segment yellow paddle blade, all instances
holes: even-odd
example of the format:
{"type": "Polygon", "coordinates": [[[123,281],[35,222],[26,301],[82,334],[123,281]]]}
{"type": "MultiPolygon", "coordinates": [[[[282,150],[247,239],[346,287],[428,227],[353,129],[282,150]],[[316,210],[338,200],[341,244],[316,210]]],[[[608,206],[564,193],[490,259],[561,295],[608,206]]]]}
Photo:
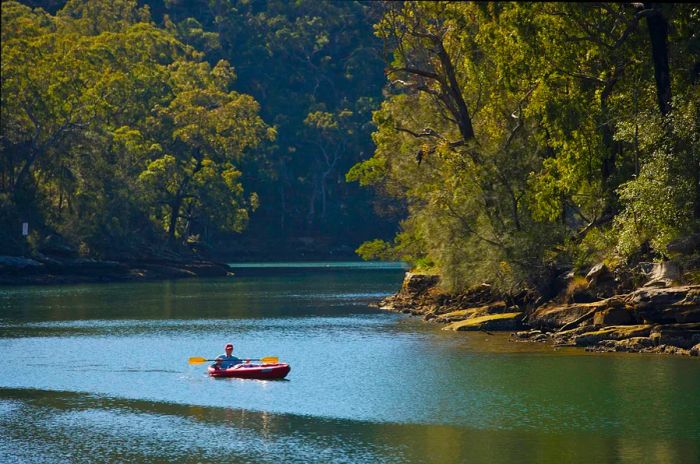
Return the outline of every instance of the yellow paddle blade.
{"type": "Polygon", "coordinates": [[[189,364],[200,364],[208,361],[206,358],[202,357],[190,357],[188,361],[189,364]]]}
{"type": "Polygon", "coordinates": [[[260,359],[262,363],[267,364],[276,364],[279,362],[279,358],[278,357],[274,357],[270,356],[272,357],[265,357],[260,359]]]}

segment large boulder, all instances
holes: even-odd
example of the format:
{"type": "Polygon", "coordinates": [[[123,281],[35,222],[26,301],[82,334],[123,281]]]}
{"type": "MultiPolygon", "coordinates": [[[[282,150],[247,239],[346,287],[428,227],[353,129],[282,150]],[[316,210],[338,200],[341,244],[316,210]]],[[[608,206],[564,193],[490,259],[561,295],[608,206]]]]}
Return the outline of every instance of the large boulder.
{"type": "Polygon", "coordinates": [[[466,331],[492,330],[495,331],[505,331],[518,330],[521,326],[523,312],[513,312],[511,313],[493,314],[484,316],[471,318],[463,321],[455,322],[445,327],[443,330],[466,331]]]}
{"type": "Polygon", "coordinates": [[[586,289],[597,299],[610,297],[616,293],[616,289],[618,285],[615,275],[603,262],[596,265],[587,273],[586,278],[588,282],[586,289]]]}
{"type": "Polygon", "coordinates": [[[439,282],[439,275],[423,274],[408,272],[405,275],[402,285],[401,292],[413,295],[416,295],[424,292],[430,288],[435,287],[439,282]]]}
{"type": "Polygon", "coordinates": [[[384,299],[378,305],[379,307],[386,310],[415,314],[434,315],[452,311],[454,309],[448,304],[449,296],[440,290],[437,286],[439,282],[439,276],[428,274],[422,274],[406,272],[402,286],[399,292],[384,299]]]}
{"type": "Polygon", "coordinates": [[[689,323],[687,324],[670,324],[657,326],[652,329],[650,336],[655,345],[670,345],[688,349],[699,343],[700,343],[700,323],[689,323]]]}
{"type": "Polygon", "coordinates": [[[623,325],[633,324],[634,320],[633,313],[623,306],[615,305],[597,312],[593,316],[593,325],[598,326],[623,325]]]}
{"type": "Polygon", "coordinates": [[[690,355],[693,356],[700,356],[700,343],[699,343],[695,345],[690,349],[690,355]]]}
{"type": "Polygon", "coordinates": [[[586,278],[589,282],[589,286],[593,286],[600,280],[611,274],[607,266],[603,263],[599,263],[591,268],[591,270],[587,273],[586,278]]]}
{"type": "Polygon", "coordinates": [[[644,287],[669,287],[680,282],[682,279],[682,273],[679,265],[672,261],[663,261],[665,262],[654,263],[650,273],[648,274],[649,280],[644,285],[644,287]]]}
{"type": "Polygon", "coordinates": [[[633,308],[635,319],[658,324],[700,322],[700,285],[691,285],[666,288],[659,288],[647,287],[639,289],[626,297],[627,304],[633,308]]]}
{"type": "Polygon", "coordinates": [[[609,298],[609,299],[588,303],[581,303],[543,306],[534,311],[529,317],[528,322],[531,326],[546,329],[557,329],[582,321],[582,318],[592,318],[594,313],[608,309],[613,307],[624,306],[623,302],[616,298],[609,298]]]}

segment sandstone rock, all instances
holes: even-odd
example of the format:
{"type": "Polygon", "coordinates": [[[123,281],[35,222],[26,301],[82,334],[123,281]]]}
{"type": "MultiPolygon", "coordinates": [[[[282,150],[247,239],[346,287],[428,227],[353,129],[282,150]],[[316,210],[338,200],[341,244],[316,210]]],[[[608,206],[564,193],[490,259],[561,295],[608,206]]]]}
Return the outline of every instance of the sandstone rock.
{"type": "Polygon", "coordinates": [[[645,308],[653,306],[669,306],[680,301],[684,300],[689,293],[700,291],[700,285],[691,285],[687,286],[680,286],[669,288],[658,289],[654,288],[641,288],[631,293],[627,297],[627,301],[640,308],[645,308]]]}
{"type": "Polygon", "coordinates": [[[473,316],[478,312],[478,308],[468,308],[470,309],[465,309],[454,311],[438,316],[436,320],[437,322],[446,323],[450,323],[464,320],[468,319],[473,316]]]}
{"type": "Polygon", "coordinates": [[[638,352],[644,349],[654,346],[654,343],[652,339],[648,337],[632,337],[628,339],[618,340],[612,341],[615,351],[638,352]]]}
{"type": "Polygon", "coordinates": [[[610,273],[609,269],[607,267],[604,263],[600,263],[592,267],[591,270],[587,273],[586,278],[589,282],[589,285],[594,285],[596,281],[597,281],[601,278],[610,273]]]}
{"type": "Polygon", "coordinates": [[[652,325],[647,324],[645,325],[621,326],[612,326],[599,330],[585,333],[574,338],[574,343],[578,346],[594,345],[603,340],[619,340],[634,337],[647,337],[651,334],[652,325]]]}
{"type": "Polygon", "coordinates": [[[700,291],[700,285],[691,285],[666,288],[653,288],[647,287],[636,290],[626,297],[627,304],[631,306],[636,319],[652,323],[679,323],[700,322],[700,299],[698,295],[700,291]]]}
{"type": "Polygon", "coordinates": [[[689,323],[687,324],[672,324],[655,326],[651,332],[650,337],[654,340],[655,344],[662,345],[668,345],[687,349],[691,348],[700,342],[700,323],[689,323]]]}
{"type": "Polygon", "coordinates": [[[467,319],[463,321],[455,322],[445,327],[443,330],[468,331],[479,330],[515,330],[520,327],[523,312],[517,312],[515,313],[509,313],[495,314],[467,319]]]}
{"type": "Polygon", "coordinates": [[[435,275],[422,274],[407,272],[405,275],[402,285],[401,292],[404,292],[415,295],[423,292],[429,288],[436,286],[439,282],[439,276],[435,275]]]}
{"type": "Polygon", "coordinates": [[[574,341],[577,336],[590,332],[593,332],[600,329],[592,325],[587,325],[585,326],[579,326],[575,328],[564,331],[558,332],[553,332],[551,335],[553,341],[555,345],[566,346],[576,346],[574,341]]]}
{"type": "MultiPolygon", "coordinates": [[[[478,317],[493,314],[503,313],[507,309],[511,309],[506,307],[506,303],[502,301],[499,301],[492,304],[482,306],[474,308],[470,308],[454,311],[438,316],[437,320],[438,322],[449,323],[468,319],[474,317],[478,317]]],[[[508,311],[511,312],[520,312],[518,311],[508,311]]]]}
{"type": "Polygon", "coordinates": [[[574,321],[590,312],[591,310],[590,304],[585,303],[581,304],[544,306],[539,308],[529,317],[528,322],[531,326],[540,328],[555,329],[574,321]]]}
{"type": "Polygon", "coordinates": [[[690,351],[676,346],[668,345],[662,345],[653,351],[662,353],[680,355],[691,355],[690,351]]]}
{"type": "Polygon", "coordinates": [[[556,329],[576,322],[587,317],[592,318],[595,313],[610,308],[624,306],[624,301],[615,297],[591,303],[582,303],[558,305],[550,305],[538,308],[535,312],[530,315],[528,322],[533,327],[556,329]]]}
{"type": "Polygon", "coordinates": [[[649,281],[643,287],[669,287],[681,281],[682,275],[680,267],[675,263],[671,261],[664,261],[666,262],[654,263],[649,276],[649,281]]]}
{"type": "Polygon", "coordinates": [[[699,343],[695,345],[689,350],[691,356],[700,356],[700,343],[699,343]]]}
{"type": "Polygon", "coordinates": [[[381,301],[377,304],[377,308],[385,310],[392,311],[396,310],[396,308],[394,302],[390,300],[386,299],[381,301]]]}
{"type": "Polygon", "coordinates": [[[618,293],[618,287],[620,283],[614,273],[604,264],[600,263],[592,268],[586,276],[586,280],[588,281],[586,288],[594,300],[608,298],[618,293]]]}
{"type": "Polygon", "coordinates": [[[622,325],[632,324],[634,321],[632,313],[623,307],[618,306],[614,306],[595,313],[593,317],[593,325],[599,326],[622,325]]]}
{"type": "Polygon", "coordinates": [[[535,337],[540,335],[544,335],[546,336],[542,331],[535,329],[531,329],[533,330],[529,330],[519,331],[511,334],[511,337],[513,337],[521,339],[531,339],[535,337]]]}

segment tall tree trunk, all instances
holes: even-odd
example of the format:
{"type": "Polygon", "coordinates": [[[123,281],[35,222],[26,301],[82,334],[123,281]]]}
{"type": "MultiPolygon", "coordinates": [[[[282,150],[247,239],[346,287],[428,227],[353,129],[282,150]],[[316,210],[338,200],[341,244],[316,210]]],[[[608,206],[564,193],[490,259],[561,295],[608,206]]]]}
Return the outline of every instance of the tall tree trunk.
{"type": "Polygon", "coordinates": [[[605,151],[602,161],[601,174],[603,185],[607,195],[614,187],[609,185],[609,179],[614,175],[616,168],[616,158],[617,154],[620,149],[620,144],[614,140],[614,127],[609,112],[609,98],[611,97],[613,90],[623,71],[623,66],[616,66],[607,80],[601,92],[600,98],[600,102],[602,117],[601,125],[602,139],[605,151]]]}
{"type": "Polygon", "coordinates": [[[306,229],[307,233],[311,233],[312,227],[316,213],[316,205],[318,189],[317,190],[318,180],[318,174],[315,173],[312,180],[311,187],[311,194],[309,198],[307,215],[306,222],[306,229]]]}
{"type": "Polygon", "coordinates": [[[470,114],[458,83],[455,70],[450,57],[441,39],[436,38],[435,42],[437,50],[437,54],[446,77],[447,83],[447,92],[451,97],[455,106],[454,117],[455,115],[463,140],[466,142],[474,138],[474,132],[470,114]]]}
{"type": "Polygon", "coordinates": [[[671,90],[670,71],[668,57],[668,47],[667,43],[668,29],[667,23],[658,4],[652,3],[647,6],[655,11],[646,17],[652,50],[652,58],[654,66],[658,103],[661,114],[665,116],[671,109],[671,90]]]}
{"type": "Polygon", "coordinates": [[[178,196],[171,205],[171,215],[169,223],[168,232],[168,242],[172,244],[175,239],[175,231],[177,223],[179,216],[180,209],[182,205],[182,197],[178,196]]]}
{"type": "Polygon", "coordinates": [[[184,199],[188,197],[187,190],[190,182],[201,169],[203,165],[203,159],[197,152],[195,156],[196,163],[191,174],[183,180],[179,187],[174,199],[171,203],[171,216],[168,229],[168,240],[170,244],[174,243],[177,221],[180,215],[180,211],[184,199]]]}
{"type": "Polygon", "coordinates": [[[694,172],[695,172],[694,178],[695,182],[695,192],[694,211],[694,215],[695,219],[700,219],[700,164],[694,156],[695,160],[694,172]]]}

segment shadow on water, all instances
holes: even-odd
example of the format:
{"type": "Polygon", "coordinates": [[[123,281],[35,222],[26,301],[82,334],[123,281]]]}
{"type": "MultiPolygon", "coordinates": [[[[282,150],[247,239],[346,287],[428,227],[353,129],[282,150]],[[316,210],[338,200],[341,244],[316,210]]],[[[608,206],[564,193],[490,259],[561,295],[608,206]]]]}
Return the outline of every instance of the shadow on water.
{"type": "Polygon", "coordinates": [[[432,426],[329,419],[221,408],[121,399],[78,393],[41,391],[30,389],[0,389],[0,460],[30,462],[154,462],[221,462],[229,459],[238,462],[376,462],[387,463],[424,462],[447,463],[459,462],[618,463],[661,462],[699,462],[700,444],[697,440],[639,439],[588,434],[568,434],[482,430],[438,425],[432,426]]]}

